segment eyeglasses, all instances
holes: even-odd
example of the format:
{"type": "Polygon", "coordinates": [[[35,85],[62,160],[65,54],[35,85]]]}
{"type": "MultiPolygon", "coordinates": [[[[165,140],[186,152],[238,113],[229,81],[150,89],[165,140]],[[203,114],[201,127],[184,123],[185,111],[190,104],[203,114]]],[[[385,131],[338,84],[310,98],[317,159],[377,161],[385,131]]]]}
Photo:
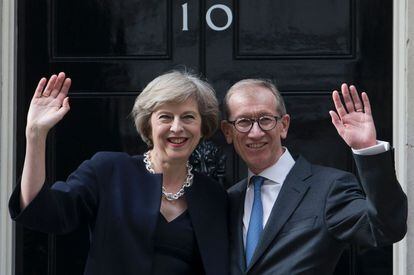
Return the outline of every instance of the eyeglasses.
{"type": "Polygon", "coordinates": [[[258,118],[253,119],[251,118],[239,118],[233,121],[227,120],[227,122],[233,125],[236,129],[238,131],[242,133],[246,133],[250,131],[252,128],[254,123],[257,122],[261,130],[265,131],[269,131],[275,128],[277,121],[281,119],[282,118],[278,116],[274,116],[266,115],[258,118]]]}

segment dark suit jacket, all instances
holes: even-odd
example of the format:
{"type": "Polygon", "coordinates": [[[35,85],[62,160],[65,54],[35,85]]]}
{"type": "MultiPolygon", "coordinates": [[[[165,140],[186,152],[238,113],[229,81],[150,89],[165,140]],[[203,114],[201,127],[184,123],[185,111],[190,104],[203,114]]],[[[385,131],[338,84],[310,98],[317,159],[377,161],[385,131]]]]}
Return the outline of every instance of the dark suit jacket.
{"type": "MultiPolygon", "coordinates": [[[[15,188],[9,203],[11,217],[29,228],[50,233],[68,233],[83,223],[89,223],[91,232],[91,244],[85,271],[87,275],[121,274],[126,275],[151,274],[154,248],[154,232],[159,215],[161,198],[162,175],[147,173],[142,156],[132,157],[124,153],[101,152],[96,154],[92,159],[82,163],[78,169],[68,177],[67,182],[57,182],[50,188],[45,185],[37,196],[24,210],[20,212],[19,203],[20,185],[15,188]]],[[[227,196],[219,184],[200,174],[194,173],[194,184],[184,193],[206,275],[228,274],[228,261],[227,196]]]]}
{"type": "Polygon", "coordinates": [[[375,156],[354,156],[358,169],[362,187],[352,174],[330,168],[313,165],[300,156],[286,179],[272,210],[250,265],[246,268],[242,235],[242,221],[247,180],[243,180],[229,190],[230,210],[230,266],[231,274],[270,274],[274,275],[315,274],[332,274],[341,254],[349,243],[375,247],[393,243],[403,238],[406,232],[407,206],[407,199],[396,179],[393,161],[393,152],[389,151],[375,156]]]}

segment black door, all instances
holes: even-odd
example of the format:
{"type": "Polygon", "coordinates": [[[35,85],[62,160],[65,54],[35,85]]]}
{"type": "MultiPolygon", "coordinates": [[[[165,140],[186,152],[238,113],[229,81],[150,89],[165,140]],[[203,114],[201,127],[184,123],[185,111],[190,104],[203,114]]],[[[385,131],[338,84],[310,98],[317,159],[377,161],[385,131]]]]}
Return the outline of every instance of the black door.
{"type": "MultiPolygon", "coordinates": [[[[330,96],[331,90],[339,87],[342,82],[352,83],[370,93],[379,139],[392,140],[392,1],[380,0],[355,1],[317,0],[309,1],[291,0],[229,1],[161,0],[155,1],[133,0],[114,1],[108,0],[46,0],[28,1],[18,0],[18,124],[17,173],[21,172],[25,149],[24,130],[27,107],[39,77],[64,70],[74,81],[70,94],[71,111],[51,134],[48,141],[48,183],[64,178],[85,159],[102,150],[126,151],[131,154],[143,153],[146,149],[144,143],[139,139],[129,115],[134,99],[148,82],[160,73],[185,66],[206,77],[216,89],[221,101],[228,86],[241,78],[258,77],[274,79],[285,97],[292,122],[286,144],[294,154],[299,152],[314,162],[347,170],[354,171],[350,151],[337,135],[330,121],[328,112],[332,107],[330,96]]],[[[66,236],[47,235],[18,227],[16,237],[16,274],[82,274],[88,247],[88,231],[86,227],[66,236]]],[[[392,248],[369,250],[359,247],[351,247],[344,253],[335,274],[392,274],[392,248]]],[[[223,184],[227,187],[246,175],[246,168],[237,157],[231,147],[225,144],[223,136],[219,132],[211,139],[226,158],[225,169],[221,169],[223,184]]]]}

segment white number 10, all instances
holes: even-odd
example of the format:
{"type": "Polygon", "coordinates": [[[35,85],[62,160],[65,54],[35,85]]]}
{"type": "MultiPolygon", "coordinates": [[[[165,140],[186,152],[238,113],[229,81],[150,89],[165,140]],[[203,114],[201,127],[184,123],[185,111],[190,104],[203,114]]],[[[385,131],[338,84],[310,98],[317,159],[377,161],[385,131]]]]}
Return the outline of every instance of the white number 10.
{"type": "MultiPolygon", "coordinates": [[[[223,31],[230,27],[231,23],[232,25],[233,15],[231,10],[228,6],[220,4],[218,4],[211,6],[207,11],[206,16],[206,20],[207,24],[212,30],[219,31],[223,31]],[[223,10],[226,14],[227,18],[227,23],[223,26],[221,27],[214,24],[211,18],[211,14],[215,9],[219,9],[223,10]]],[[[183,18],[182,23],[182,31],[188,31],[188,3],[186,3],[182,5],[183,18]]]]}

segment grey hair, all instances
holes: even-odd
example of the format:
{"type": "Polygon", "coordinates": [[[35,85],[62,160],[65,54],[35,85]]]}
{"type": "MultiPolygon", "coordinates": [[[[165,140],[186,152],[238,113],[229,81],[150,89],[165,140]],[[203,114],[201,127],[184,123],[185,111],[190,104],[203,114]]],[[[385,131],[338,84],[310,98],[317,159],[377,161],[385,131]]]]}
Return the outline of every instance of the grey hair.
{"type": "Polygon", "coordinates": [[[228,104],[231,96],[238,90],[243,87],[254,87],[254,86],[266,88],[275,96],[276,102],[276,110],[278,114],[282,116],[286,114],[286,109],[284,100],[280,92],[272,81],[267,79],[244,79],[237,82],[229,88],[226,94],[223,102],[224,106],[224,111],[227,119],[230,115],[229,105],[228,104]]]}
{"type": "Polygon", "coordinates": [[[198,110],[201,116],[202,122],[201,130],[203,137],[207,138],[213,135],[218,127],[219,113],[218,102],[213,88],[207,82],[202,80],[197,76],[185,71],[172,71],[161,75],[152,80],[136,98],[131,114],[132,114],[136,128],[142,139],[149,147],[153,146],[151,139],[151,128],[150,119],[153,112],[162,105],[168,103],[181,103],[190,98],[194,99],[198,105],[198,110]]]}

